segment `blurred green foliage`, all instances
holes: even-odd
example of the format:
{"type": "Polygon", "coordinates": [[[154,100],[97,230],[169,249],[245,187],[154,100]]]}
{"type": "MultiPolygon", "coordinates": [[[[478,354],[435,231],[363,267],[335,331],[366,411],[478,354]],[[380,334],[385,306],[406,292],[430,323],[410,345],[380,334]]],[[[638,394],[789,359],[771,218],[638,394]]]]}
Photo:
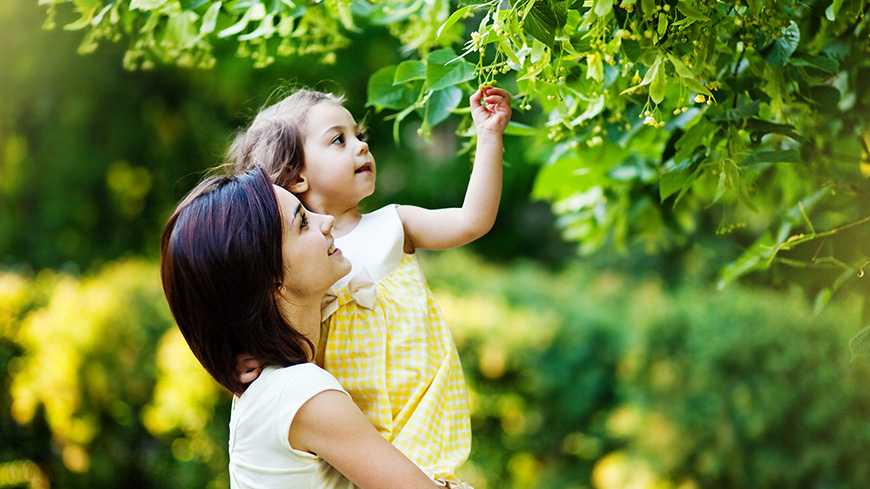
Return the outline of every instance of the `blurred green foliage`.
{"type": "MultiPolygon", "coordinates": [[[[44,0],[48,25],[80,32],[79,53],[91,53],[100,45],[125,38],[129,44],[122,63],[133,70],[163,64],[208,68],[225,62],[218,51],[228,46],[254,66],[265,67],[305,52],[317,63],[334,63],[348,49],[359,52],[355,35],[386,32],[397,43],[390,58],[368,73],[367,106],[389,111],[396,140],[409,123],[426,138],[453,113],[463,113],[458,132],[473,142],[474,130],[460,101],[483,85],[498,83],[513,92],[516,116],[507,133],[528,138],[526,158],[543,165],[535,178],[533,196],[551,203],[562,231],[586,253],[635,247],[654,253],[683,248],[693,240],[716,232],[738,244],[720,275],[721,287],[757,271],[768,272],[761,278],[779,285],[800,283],[821,309],[841,288],[867,296],[870,281],[856,279],[870,258],[870,119],[870,91],[862,81],[870,73],[868,0],[718,0],[458,0],[131,0],[44,0]]],[[[862,323],[870,322],[870,305],[866,306],[862,323]]]]}
{"type": "MultiPolygon", "coordinates": [[[[870,365],[860,359],[850,363],[845,343],[860,312],[857,302],[832,304],[821,316],[813,316],[801,296],[735,286],[722,292],[697,284],[670,289],[655,278],[635,278],[615,273],[593,274],[577,266],[550,273],[529,262],[496,268],[463,251],[422,255],[431,284],[452,327],[469,383],[474,438],[471,459],[461,468],[462,476],[477,488],[746,488],[865,487],[870,477],[863,455],[870,445],[866,420],[870,414],[870,365]]],[[[0,274],[0,379],[3,389],[0,407],[0,487],[159,487],[228,487],[226,446],[229,398],[195,362],[173,323],[161,295],[156,266],[147,260],[120,260],[78,280],[66,273],[43,272],[35,276],[7,272],[0,274]]]]}
{"type": "MultiPolygon", "coordinates": [[[[354,52],[339,52],[333,66],[316,63],[316,58],[299,56],[284,58],[263,69],[255,69],[249,61],[221,51],[224,61],[208,71],[157,66],[151,71],[131,72],[124,70],[119,61],[124,44],[107,44],[91,56],[76,55],[77,35],[59,30],[43,31],[44,11],[34,2],[15,2],[0,4],[0,122],[0,266],[40,268],[49,267],[85,271],[105,261],[134,253],[155,256],[159,235],[172,208],[208,168],[220,162],[234,132],[245,125],[278,87],[303,85],[346,94],[348,110],[370,126],[370,144],[381,170],[376,194],[364,204],[372,208],[391,202],[443,207],[457,205],[463,197],[471,160],[468,155],[456,155],[460,145],[448,124],[439,129],[431,146],[411,131],[400,146],[393,143],[390,122],[373,116],[365,106],[366,75],[399,56],[394,42],[386,32],[371,31],[352,39],[364,57],[354,52]]],[[[501,220],[487,238],[475,245],[502,259],[520,254],[551,259],[570,255],[570,247],[562,244],[546,204],[528,204],[535,167],[521,159],[520,141],[509,141],[503,215],[513,218],[501,220]]],[[[65,20],[63,12],[58,12],[57,22],[65,20]]]]}

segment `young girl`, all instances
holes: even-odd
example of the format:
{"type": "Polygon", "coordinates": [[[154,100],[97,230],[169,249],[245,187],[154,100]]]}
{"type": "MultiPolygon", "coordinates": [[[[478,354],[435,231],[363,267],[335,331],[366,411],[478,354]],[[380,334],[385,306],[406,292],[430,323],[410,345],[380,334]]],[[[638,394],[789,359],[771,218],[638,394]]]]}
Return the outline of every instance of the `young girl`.
{"type": "Polygon", "coordinates": [[[335,476],[335,468],[360,487],[374,489],[389,487],[437,489],[437,485],[377,432],[334,378],[311,362],[320,333],[322,297],[332,284],[350,270],[350,263],[335,247],[330,234],[334,218],[308,212],[290,192],[273,185],[262,167],[230,177],[212,177],[195,188],[182,202],[168,222],[161,240],[161,275],[165,294],[175,321],[198,360],[219,383],[235,395],[230,422],[229,465],[231,488],[333,489],[347,485],[335,476]],[[242,386],[236,375],[236,357],[245,351],[269,364],[251,384],[242,386]]]}
{"type": "Polygon", "coordinates": [[[471,440],[467,392],[455,344],[414,254],[416,249],[440,250],[460,246],[484,235],[493,226],[500,199],[502,180],[502,136],[511,116],[510,95],[502,89],[485,87],[469,98],[478,138],[475,161],[462,207],[430,210],[406,205],[391,205],[363,216],[357,205],[375,190],[376,165],[362,130],[336,96],[310,91],[299,91],[260,112],[249,128],[236,137],[228,156],[241,169],[264,163],[276,184],[293,192],[311,211],[335,217],[335,242],[352,264],[352,272],[334,284],[335,296],[325,302],[322,366],[335,376],[382,435],[437,481],[449,486],[459,483],[454,472],[468,457],[471,440]]]}

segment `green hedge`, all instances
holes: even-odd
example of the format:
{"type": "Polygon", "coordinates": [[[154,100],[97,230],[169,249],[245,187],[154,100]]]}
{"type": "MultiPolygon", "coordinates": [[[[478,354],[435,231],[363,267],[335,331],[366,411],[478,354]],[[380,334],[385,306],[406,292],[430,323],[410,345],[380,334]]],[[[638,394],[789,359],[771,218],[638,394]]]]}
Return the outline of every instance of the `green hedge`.
{"type": "MultiPolygon", "coordinates": [[[[848,338],[858,330],[859,306],[846,302],[827,308],[823,316],[812,316],[804,300],[796,295],[735,287],[719,291],[698,284],[669,290],[654,278],[636,279],[612,273],[592,273],[577,267],[552,274],[529,262],[497,269],[461,252],[421,255],[429,280],[452,327],[469,384],[474,438],[471,457],[461,473],[475,488],[741,488],[870,487],[870,469],[861,457],[870,447],[870,368],[861,359],[849,363],[848,338]]],[[[112,263],[90,277],[76,278],[49,271],[32,277],[0,272],[0,487],[205,487],[228,488],[226,447],[229,398],[196,364],[170,319],[153,263],[129,260],[112,263]]]]}

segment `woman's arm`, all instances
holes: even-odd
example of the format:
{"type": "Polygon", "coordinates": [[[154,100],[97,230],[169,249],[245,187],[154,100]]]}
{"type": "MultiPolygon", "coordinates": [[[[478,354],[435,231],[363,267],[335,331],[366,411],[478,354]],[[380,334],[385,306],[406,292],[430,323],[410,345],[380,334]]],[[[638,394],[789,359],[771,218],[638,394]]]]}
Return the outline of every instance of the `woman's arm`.
{"type": "Polygon", "coordinates": [[[304,404],[297,413],[291,425],[288,440],[293,448],[317,454],[361,489],[378,489],[386,487],[398,487],[409,489],[423,488],[429,489],[442,487],[436,484],[379,433],[347,395],[341,391],[330,390],[319,393],[304,404]]]}
{"type": "Polygon", "coordinates": [[[477,144],[474,164],[462,207],[429,210],[413,206],[399,206],[398,211],[405,230],[405,252],[412,252],[417,248],[439,250],[460,246],[479,238],[490,230],[496,218],[502,189],[503,145],[503,133],[511,117],[510,96],[504,89],[483,87],[470,98],[472,114],[477,131],[477,144]]]}

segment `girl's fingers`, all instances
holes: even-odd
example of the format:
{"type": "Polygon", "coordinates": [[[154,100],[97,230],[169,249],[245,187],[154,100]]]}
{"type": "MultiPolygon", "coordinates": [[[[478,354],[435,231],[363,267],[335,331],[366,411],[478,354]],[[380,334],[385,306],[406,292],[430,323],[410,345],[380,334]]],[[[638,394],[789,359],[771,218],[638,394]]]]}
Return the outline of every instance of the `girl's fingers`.
{"type": "Polygon", "coordinates": [[[485,89],[481,88],[472,95],[470,99],[472,106],[476,106],[481,104],[481,100],[483,99],[484,95],[484,90],[485,89]]]}

